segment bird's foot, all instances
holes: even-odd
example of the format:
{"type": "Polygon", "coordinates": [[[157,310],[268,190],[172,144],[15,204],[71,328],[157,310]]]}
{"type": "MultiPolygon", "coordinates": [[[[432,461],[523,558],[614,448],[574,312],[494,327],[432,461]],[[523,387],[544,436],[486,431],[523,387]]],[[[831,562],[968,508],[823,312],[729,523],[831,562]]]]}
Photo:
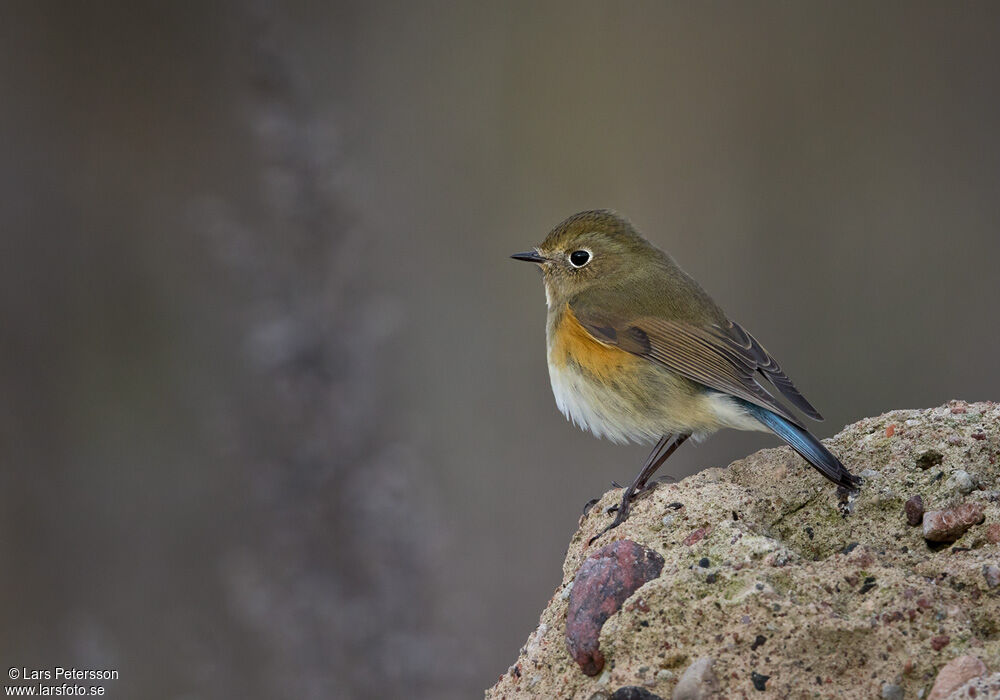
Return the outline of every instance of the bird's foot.
{"type": "MultiPolygon", "coordinates": [[[[638,496],[654,489],[662,483],[675,481],[672,476],[664,476],[640,486],[635,486],[629,495],[629,502],[634,501],[638,496]]],[[[620,505],[612,505],[605,510],[606,514],[619,511],[620,505]]],[[[591,508],[597,499],[594,499],[585,506],[585,513],[591,508]]],[[[622,485],[615,481],[611,481],[614,488],[624,488],[622,485]]]]}
{"type": "Polygon", "coordinates": [[[636,488],[632,497],[633,499],[637,496],[648,491],[650,491],[656,488],[663,483],[676,483],[676,479],[669,475],[664,475],[651,480],[636,488]]]}
{"type": "Polygon", "coordinates": [[[633,494],[626,492],[623,497],[620,505],[609,508],[608,512],[618,511],[613,521],[589,540],[588,545],[591,545],[605,533],[617,527],[627,519],[630,509],[630,501],[633,494]]]}
{"type": "MultiPolygon", "coordinates": [[[[647,491],[652,491],[656,484],[646,484],[645,486],[641,486],[632,491],[628,498],[630,503],[647,491]]],[[[615,513],[621,510],[621,506],[616,503],[615,505],[606,507],[604,510],[605,513],[615,513]]],[[[620,485],[618,488],[622,488],[620,485]]]]}

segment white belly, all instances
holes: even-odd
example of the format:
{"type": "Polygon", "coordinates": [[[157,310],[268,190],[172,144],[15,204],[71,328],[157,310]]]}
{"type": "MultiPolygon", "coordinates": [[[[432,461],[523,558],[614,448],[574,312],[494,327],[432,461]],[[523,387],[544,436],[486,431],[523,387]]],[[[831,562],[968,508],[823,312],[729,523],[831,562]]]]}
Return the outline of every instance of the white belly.
{"type": "Polygon", "coordinates": [[[550,380],[557,406],[564,416],[576,425],[600,438],[606,438],[616,443],[638,442],[645,443],[657,441],[662,434],[651,420],[630,409],[621,395],[592,381],[570,367],[559,368],[549,362],[550,380]]]}
{"type": "Polygon", "coordinates": [[[693,397],[688,393],[678,392],[676,384],[665,373],[656,377],[653,393],[660,400],[640,410],[635,409],[635,402],[616,389],[597,382],[568,365],[561,367],[549,362],[550,381],[557,406],[564,416],[576,425],[600,438],[606,438],[616,443],[653,443],[666,434],[689,433],[698,441],[721,427],[757,431],[767,431],[766,427],[753,417],[732,397],[711,390],[693,397]]]}

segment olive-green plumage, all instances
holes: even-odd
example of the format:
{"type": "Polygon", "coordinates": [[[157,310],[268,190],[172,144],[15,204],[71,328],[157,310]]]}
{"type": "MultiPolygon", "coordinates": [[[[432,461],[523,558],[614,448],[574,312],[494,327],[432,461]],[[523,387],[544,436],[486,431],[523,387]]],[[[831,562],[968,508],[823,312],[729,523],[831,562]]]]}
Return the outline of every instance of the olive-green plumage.
{"type": "Polygon", "coordinates": [[[688,436],[702,437],[724,426],[746,430],[770,430],[786,441],[830,480],[846,488],[857,488],[857,479],[803,427],[802,423],[759,382],[763,378],[799,410],[815,420],[822,417],[798,391],[767,351],[739,325],[730,321],[709,295],[666,254],[643,238],[629,222],[611,211],[599,210],[578,213],[559,224],[535,250],[511,256],[538,264],[542,268],[548,309],[547,332],[548,362],[553,391],[559,408],[571,420],[596,435],[618,441],[659,442],[637,478],[626,492],[613,527],[625,519],[633,492],[644,489],[649,476],[688,436]]]}
{"type": "Polygon", "coordinates": [[[598,210],[576,214],[558,225],[537,248],[540,254],[555,257],[561,252],[579,249],[591,250],[592,258],[589,264],[579,268],[563,265],[545,266],[546,284],[553,297],[553,308],[573,299],[582,303],[590,302],[619,317],[657,316],[701,325],[725,322],[725,314],[693,278],[683,271],[668,254],[654,246],[636,232],[628,222],[610,211],[598,210]]]}

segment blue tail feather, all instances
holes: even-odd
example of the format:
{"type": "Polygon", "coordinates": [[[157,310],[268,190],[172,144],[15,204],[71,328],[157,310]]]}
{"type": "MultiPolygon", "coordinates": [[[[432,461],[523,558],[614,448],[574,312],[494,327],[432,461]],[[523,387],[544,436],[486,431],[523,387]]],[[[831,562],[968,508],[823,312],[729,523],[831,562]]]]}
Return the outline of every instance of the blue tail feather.
{"type": "Polygon", "coordinates": [[[769,410],[743,400],[746,410],[760,422],[781,438],[808,462],[830,480],[849,490],[856,490],[860,484],[860,479],[852,474],[821,442],[807,431],[769,410]]]}

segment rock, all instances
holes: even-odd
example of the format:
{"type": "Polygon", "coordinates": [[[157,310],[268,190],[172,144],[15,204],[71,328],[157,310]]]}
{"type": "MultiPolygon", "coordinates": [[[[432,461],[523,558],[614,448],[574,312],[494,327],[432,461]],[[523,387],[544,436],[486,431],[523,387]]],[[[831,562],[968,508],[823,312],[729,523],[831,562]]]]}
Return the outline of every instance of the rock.
{"type": "Polygon", "coordinates": [[[938,635],[931,638],[930,643],[931,646],[934,651],[939,651],[949,644],[951,640],[950,636],[946,635],[938,635]]]}
{"type": "Polygon", "coordinates": [[[660,555],[630,540],[621,540],[607,545],[596,551],[580,566],[569,597],[565,636],[568,651],[584,673],[593,676],[600,672],[604,664],[604,658],[599,647],[599,634],[606,620],[620,609],[625,600],[643,584],[659,576],[665,561],[660,555]]]}
{"type": "Polygon", "coordinates": [[[993,523],[988,526],[985,534],[987,541],[993,544],[1000,543],[1000,523],[993,523]]]}
{"type": "Polygon", "coordinates": [[[889,683],[886,683],[882,685],[880,696],[883,700],[903,700],[904,695],[902,687],[898,685],[889,683]]]}
{"type": "Polygon", "coordinates": [[[683,543],[688,546],[691,546],[702,540],[708,534],[708,529],[703,527],[691,532],[685,539],[683,543]]]}
{"type": "Polygon", "coordinates": [[[964,470],[959,469],[954,471],[948,480],[948,487],[964,496],[970,493],[977,487],[975,481],[971,475],[964,470]]]}
{"type": "Polygon", "coordinates": [[[917,526],[922,523],[924,512],[924,504],[921,496],[918,494],[913,496],[904,503],[904,510],[907,521],[910,526],[917,526]]]}
{"type": "Polygon", "coordinates": [[[617,689],[609,698],[609,700],[662,700],[661,696],[652,693],[646,689],[640,686],[628,686],[617,689]]]}
{"type": "Polygon", "coordinates": [[[944,700],[955,690],[970,680],[983,675],[987,672],[987,666],[975,656],[965,655],[953,659],[943,666],[940,670],[927,700],[944,700]]]}
{"type": "MultiPolygon", "coordinates": [[[[597,545],[621,538],[656,552],[663,560],[662,571],[593,628],[604,665],[598,676],[583,675],[567,644],[567,612],[575,590],[563,596],[595,549],[586,543],[610,521],[604,510],[620,500],[620,490],[609,491],[581,522],[566,549],[561,582],[517,659],[498,660],[498,668],[514,660],[521,674],[505,674],[486,694],[491,700],[527,700],[531,698],[609,698],[615,689],[641,688],[662,698],[671,698],[683,675],[701,658],[712,658],[713,698],[879,698],[885,688],[890,698],[925,699],[940,668],[953,656],[973,652],[988,668],[1000,670],[1000,549],[989,541],[991,525],[1000,525],[1000,490],[974,491],[968,498],[987,523],[964,534],[959,547],[935,546],[901,516],[906,498],[919,493],[925,503],[947,512],[957,496],[946,476],[960,469],[994,490],[1000,483],[1000,403],[960,404],[915,411],[896,411],[854,423],[825,443],[855,474],[870,469],[880,474],[851,497],[849,512],[839,511],[837,491],[788,447],[760,451],[721,469],[713,468],[652,490],[634,503],[629,519],[597,545]],[[933,449],[946,469],[917,467],[919,457],[933,449]],[[898,428],[890,439],[883,434],[890,423],[898,428]],[[670,528],[661,522],[672,514],[670,528]],[[953,414],[956,405],[968,412],[953,414]]],[[[983,676],[966,683],[979,697],[1000,697],[1000,677],[983,676]]]]}
{"type": "Polygon", "coordinates": [[[923,533],[926,540],[934,542],[951,542],[957,540],[969,527],[982,521],[984,517],[984,509],[981,504],[974,502],[966,502],[957,506],[944,510],[925,512],[923,520],[923,533]]]}
{"type": "Polygon", "coordinates": [[[710,657],[701,657],[691,664],[681,676],[671,696],[672,700],[703,700],[712,696],[718,689],[718,683],[713,670],[714,660],[710,657]]]}
{"type": "Polygon", "coordinates": [[[751,671],[751,681],[756,691],[765,691],[767,682],[771,676],[758,673],[755,671],[751,671]]]}

